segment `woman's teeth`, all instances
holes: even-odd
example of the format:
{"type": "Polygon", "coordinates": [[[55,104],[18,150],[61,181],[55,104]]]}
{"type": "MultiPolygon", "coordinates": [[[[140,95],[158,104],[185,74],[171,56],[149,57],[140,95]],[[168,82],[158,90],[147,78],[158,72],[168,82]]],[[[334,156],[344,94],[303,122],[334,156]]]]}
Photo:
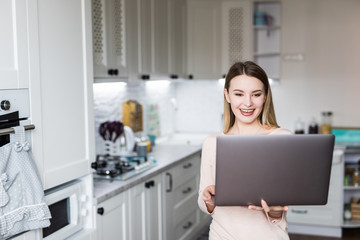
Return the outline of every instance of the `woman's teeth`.
{"type": "Polygon", "coordinates": [[[254,111],[254,109],[252,110],[245,110],[241,109],[239,110],[245,113],[250,113],[254,111]]]}

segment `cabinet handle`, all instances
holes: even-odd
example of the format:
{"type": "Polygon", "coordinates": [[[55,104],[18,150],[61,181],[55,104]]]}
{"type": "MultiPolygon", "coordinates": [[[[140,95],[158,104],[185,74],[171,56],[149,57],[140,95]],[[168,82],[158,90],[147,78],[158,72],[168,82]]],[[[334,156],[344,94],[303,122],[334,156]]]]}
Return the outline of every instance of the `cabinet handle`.
{"type": "Polygon", "coordinates": [[[188,76],[189,79],[193,79],[193,75],[191,74],[189,75],[188,76]]]}
{"type": "Polygon", "coordinates": [[[172,175],[170,173],[166,173],[166,176],[170,177],[169,178],[169,188],[165,190],[167,191],[165,192],[171,192],[172,190],[172,183],[173,185],[172,180],[172,175]]]}
{"type": "Polygon", "coordinates": [[[99,215],[103,215],[104,213],[104,208],[102,207],[97,209],[97,212],[99,215]]]}
{"type": "Polygon", "coordinates": [[[183,190],[182,193],[185,194],[186,194],[192,191],[192,189],[193,188],[189,187],[188,188],[183,190]]]}
{"type": "Polygon", "coordinates": [[[141,74],[141,79],[144,80],[149,80],[150,79],[150,75],[144,75],[146,74],[142,75],[141,74]]]}
{"type": "Polygon", "coordinates": [[[185,225],[184,224],[183,229],[188,229],[192,226],[192,222],[190,221],[185,225]]]}
{"type": "Polygon", "coordinates": [[[184,170],[185,169],[192,167],[192,163],[190,162],[184,165],[183,166],[184,170]]]}
{"type": "Polygon", "coordinates": [[[309,212],[306,210],[296,210],[292,209],[291,211],[292,213],[301,214],[306,214],[309,212]]]}
{"type": "Polygon", "coordinates": [[[178,75],[174,74],[171,74],[170,77],[172,79],[178,79],[178,75]]]}
{"type": "Polygon", "coordinates": [[[152,181],[149,181],[145,183],[145,187],[148,188],[153,187],[155,184],[154,180],[150,180],[152,181]]]}

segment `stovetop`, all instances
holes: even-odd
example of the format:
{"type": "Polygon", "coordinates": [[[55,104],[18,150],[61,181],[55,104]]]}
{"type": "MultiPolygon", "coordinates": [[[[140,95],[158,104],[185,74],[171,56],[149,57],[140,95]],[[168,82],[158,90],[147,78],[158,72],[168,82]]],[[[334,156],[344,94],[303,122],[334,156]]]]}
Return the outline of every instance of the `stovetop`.
{"type": "Polygon", "coordinates": [[[96,171],[93,175],[95,179],[99,179],[122,180],[126,180],[130,178],[148,170],[156,165],[156,158],[148,156],[146,157],[131,156],[131,157],[118,156],[102,155],[98,155],[96,161],[91,165],[96,171]]]}

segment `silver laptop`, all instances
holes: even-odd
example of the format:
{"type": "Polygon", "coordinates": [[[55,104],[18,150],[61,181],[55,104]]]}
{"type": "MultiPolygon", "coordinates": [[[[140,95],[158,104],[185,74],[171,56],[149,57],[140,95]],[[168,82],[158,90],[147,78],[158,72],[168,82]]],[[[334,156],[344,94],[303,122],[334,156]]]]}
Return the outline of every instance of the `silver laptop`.
{"type": "Polygon", "coordinates": [[[311,134],[309,135],[222,135],[217,137],[216,158],[216,175],[215,184],[216,186],[214,200],[216,206],[243,206],[251,204],[259,206],[262,198],[267,202],[269,206],[302,205],[325,205],[327,202],[335,135],[317,135],[311,134]]]}

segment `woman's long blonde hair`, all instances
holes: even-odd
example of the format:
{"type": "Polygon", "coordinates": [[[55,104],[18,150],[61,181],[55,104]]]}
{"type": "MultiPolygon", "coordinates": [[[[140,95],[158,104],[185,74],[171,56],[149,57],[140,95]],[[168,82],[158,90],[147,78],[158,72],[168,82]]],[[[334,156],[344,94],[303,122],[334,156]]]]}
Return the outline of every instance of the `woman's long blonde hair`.
{"type": "MultiPolygon", "coordinates": [[[[245,75],[257,78],[264,84],[264,88],[266,95],[266,99],[261,112],[258,118],[259,123],[263,126],[268,127],[273,127],[277,128],[279,127],[277,123],[274,109],[272,97],[271,90],[267,75],[263,69],[255,63],[250,61],[244,62],[238,62],[232,65],[229,70],[226,76],[225,81],[224,90],[225,88],[229,94],[229,89],[231,80],[235,77],[241,75],[245,75]]],[[[224,133],[227,133],[235,123],[235,116],[231,109],[231,105],[226,101],[225,94],[224,97],[224,133]]]]}

